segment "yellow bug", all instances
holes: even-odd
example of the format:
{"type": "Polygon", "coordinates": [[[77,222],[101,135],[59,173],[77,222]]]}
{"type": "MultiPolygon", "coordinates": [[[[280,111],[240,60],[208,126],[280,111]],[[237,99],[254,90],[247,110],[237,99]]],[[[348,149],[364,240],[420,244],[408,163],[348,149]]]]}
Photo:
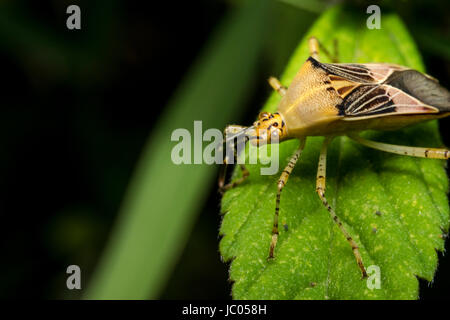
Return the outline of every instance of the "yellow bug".
{"type": "MultiPolygon", "coordinates": [[[[252,144],[259,146],[271,142],[271,138],[276,136],[276,141],[291,139],[299,139],[299,147],[295,152],[278,180],[274,220],[268,258],[273,259],[278,237],[278,222],[281,193],[305,145],[306,136],[326,136],[320,152],[316,181],[316,191],[323,204],[350,244],[363,278],[367,275],[357,244],[345,228],[325,197],[326,165],[327,147],[334,136],[346,135],[365,146],[383,151],[410,156],[443,159],[448,159],[450,154],[447,149],[424,148],[394,145],[367,140],[360,137],[357,132],[369,129],[380,130],[392,130],[423,121],[445,117],[450,114],[450,93],[437,82],[434,78],[403,66],[381,63],[355,64],[333,63],[320,63],[319,58],[319,42],[313,36],[309,41],[310,56],[303,65],[287,89],[275,78],[271,77],[268,82],[282,97],[275,113],[262,112],[251,127],[230,125],[225,129],[225,133],[233,133],[233,138],[246,136],[245,141],[250,140],[252,144]]],[[[241,184],[248,176],[248,171],[242,163],[243,177],[229,184],[224,184],[225,169],[219,177],[219,188],[222,192],[241,184]]],[[[329,54],[322,46],[324,53],[329,54]]]]}

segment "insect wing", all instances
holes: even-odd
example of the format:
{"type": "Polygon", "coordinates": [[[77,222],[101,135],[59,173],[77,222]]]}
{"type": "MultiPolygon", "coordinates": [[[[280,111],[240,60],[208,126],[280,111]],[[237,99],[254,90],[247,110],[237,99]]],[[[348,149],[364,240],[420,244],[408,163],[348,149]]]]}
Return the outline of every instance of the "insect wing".
{"type": "MultiPolygon", "coordinates": [[[[371,63],[365,64],[356,64],[352,63],[348,64],[341,63],[337,64],[328,64],[324,63],[320,65],[329,73],[331,77],[336,76],[340,78],[351,82],[363,84],[367,84],[382,83],[388,79],[394,72],[399,71],[408,70],[407,68],[398,65],[390,64],[371,63]]],[[[331,79],[332,83],[334,81],[331,79]]]]}
{"type": "Polygon", "coordinates": [[[321,64],[321,67],[327,71],[331,85],[343,100],[339,107],[339,114],[344,116],[344,120],[356,120],[369,117],[378,117],[390,115],[420,114],[450,112],[450,93],[434,79],[417,71],[402,66],[391,64],[370,63],[368,64],[321,64]]]}
{"type": "Polygon", "coordinates": [[[347,96],[339,107],[341,113],[345,116],[343,120],[360,120],[361,118],[376,117],[391,115],[418,114],[433,113],[438,113],[439,109],[435,108],[424,103],[400,89],[392,86],[383,84],[384,85],[364,85],[360,86],[347,96]]]}

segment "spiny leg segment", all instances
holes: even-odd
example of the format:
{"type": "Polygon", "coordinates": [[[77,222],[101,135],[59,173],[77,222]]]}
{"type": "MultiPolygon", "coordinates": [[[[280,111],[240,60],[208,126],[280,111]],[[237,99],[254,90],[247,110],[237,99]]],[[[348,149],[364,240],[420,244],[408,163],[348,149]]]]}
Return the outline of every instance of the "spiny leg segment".
{"type": "Polygon", "coordinates": [[[310,56],[315,59],[315,60],[320,61],[319,56],[319,43],[316,37],[310,37],[308,40],[309,52],[310,56]]]}
{"type": "Polygon", "coordinates": [[[408,156],[428,158],[437,159],[448,159],[450,156],[450,151],[446,149],[440,148],[427,148],[395,145],[367,140],[355,134],[356,135],[349,135],[350,138],[363,145],[372,148],[382,151],[403,155],[408,155],[408,156]]]}
{"type": "Polygon", "coordinates": [[[308,40],[308,44],[309,48],[310,56],[314,58],[315,60],[320,61],[319,54],[319,47],[323,52],[331,61],[331,62],[336,63],[339,61],[338,56],[338,43],[337,39],[333,39],[334,51],[334,55],[333,55],[327,50],[325,46],[324,46],[314,37],[310,37],[308,40]]]}
{"type": "Polygon", "coordinates": [[[274,77],[270,77],[268,80],[269,83],[272,88],[276,91],[282,96],[284,96],[287,90],[287,88],[281,84],[281,83],[278,79],[274,77]]]}
{"type": "Polygon", "coordinates": [[[224,163],[221,170],[219,180],[219,191],[223,194],[224,192],[237,186],[244,182],[248,177],[249,176],[249,172],[245,165],[243,164],[239,164],[240,167],[242,172],[242,177],[239,178],[234,181],[227,184],[224,184],[224,180],[226,175],[226,167],[227,165],[228,164],[224,163]]]}
{"type": "Polygon", "coordinates": [[[306,140],[305,138],[300,139],[300,143],[299,147],[295,152],[291,158],[288,164],[283,171],[278,181],[277,187],[277,191],[275,211],[273,226],[272,233],[272,238],[270,246],[268,259],[272,259],[274,256],[274,250],[277,243],[279,232],[278,226],[279,214],[280,201],[281,193],[285,185],[301,154],[304,148],[306,140]]]}
{"type": "MultiPolygon", "coordinates": [[[[319,54],[319,48],[323,51],[326,56],[334,63],[338,63],[338,42],[335,38],[333,42],[334,48],[334,56],[314,37],[309,37],[308,42],[309,50],[310,54],[315,60],[320,61],[319,54]]],[[[278,79],[274,77],[269,77],[268,81],[272,88],[276,91],[282,96],[286,95],[287,88],[281,84],[281,83],[278,79]]]]}
{"type": "Polygon", "coordinates": [[[326,165],[327,149],[330,142],[332,138],[327,136],[324,141],[320,152],[318,168],[316,182],[316,191],[321,199],[323,204],[327,209],[330,215],[333,220],[337,225],[351,246],[358,265],[361,270],[363,279],[367,277],[367,274],[360,254],[358,245],[356,243],[345,228],[333,209],[329,204],[325,196],[326,182],[326,165]]]}

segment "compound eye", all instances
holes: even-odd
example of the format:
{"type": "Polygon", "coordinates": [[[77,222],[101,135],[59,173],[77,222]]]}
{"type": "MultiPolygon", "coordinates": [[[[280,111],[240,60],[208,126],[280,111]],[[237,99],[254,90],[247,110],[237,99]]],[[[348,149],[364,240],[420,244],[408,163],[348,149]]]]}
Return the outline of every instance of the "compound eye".
{"type": "Polygon", "coordinates": [[[267,118],[269,115],[269,113],[267,112],[261,112],[259,115],[259,119],[267,118]]]}

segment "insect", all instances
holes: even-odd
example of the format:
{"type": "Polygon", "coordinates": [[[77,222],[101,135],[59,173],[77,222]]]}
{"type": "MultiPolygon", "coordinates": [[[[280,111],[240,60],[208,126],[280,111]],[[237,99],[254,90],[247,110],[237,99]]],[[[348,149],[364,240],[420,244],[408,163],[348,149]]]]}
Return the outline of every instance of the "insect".
{"type": "MultiPolygon", "coordinates": [[[[289,139],[299,139],[299,146],[290,159],[278,180],[273,227],[268,259],[272,259],[279,235],[279,214],[281,193],[301,154],[308,136],[325,136],[320,152],[316,180],[316,192],[332,218],[350,245],[363,278],[368,277],[358,245],[344,226],[325,197],[327,147],[334,136],[345,135],[364,146],[387,152],[417,157],[449,159],[450,151],[445,149],[428,148],[394,145],[363,139],[358,133],[368,129],[381,130],[396,129],[427,120],[440,118],[450,115],[450,93],[433,78],[427,75],[403,66],[381,63],[356,64],[352,63],[321,63],[319,59],[319,48],[326,54],[331,57],[327,50],[312,36],[308,41],[310,56],[299,70],[288,89],[275,78],[269,78],[269,83],[282,97],[275,113],[262,112],[251,127],[231,125],[225,129],[225,134],[231,134],[231,138],[241,138],[257,146],[269,143],[273,140],[282,141],[289,139]]],[[[219,181],[219,188],[222,192],[237,186],[246,180],[249,174],[244,164],[239,164],[243,173],[242,177],[225,185],[225,169],[229,159],[226,157],[219,181]]]]}

